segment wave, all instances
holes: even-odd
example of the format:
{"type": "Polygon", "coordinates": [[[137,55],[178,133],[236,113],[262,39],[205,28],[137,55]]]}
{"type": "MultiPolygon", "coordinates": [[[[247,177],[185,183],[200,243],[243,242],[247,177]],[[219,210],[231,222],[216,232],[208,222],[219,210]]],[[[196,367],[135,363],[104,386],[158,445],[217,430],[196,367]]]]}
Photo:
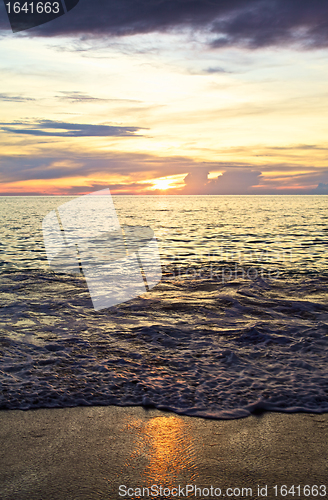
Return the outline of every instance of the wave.
{"type": "Polygon", "coordinates": [[[2,384],[0,409],[22,409],[87,405],[141,405],[171,410],[177,413],[212,418],[239,418],[261,410],[328,412],[328,350],[327,339],[328,331],[327,276],[285,276],[275,279],[239,277],[222,282],[214,276],[173,275],[172,271],[165,274],[162,282],[149,293],[123,304],[95,312],[83,276],[68,276],[40,270],[6,272],[0,275],[1,309],[0,332],[0,380],[2,384]]]}

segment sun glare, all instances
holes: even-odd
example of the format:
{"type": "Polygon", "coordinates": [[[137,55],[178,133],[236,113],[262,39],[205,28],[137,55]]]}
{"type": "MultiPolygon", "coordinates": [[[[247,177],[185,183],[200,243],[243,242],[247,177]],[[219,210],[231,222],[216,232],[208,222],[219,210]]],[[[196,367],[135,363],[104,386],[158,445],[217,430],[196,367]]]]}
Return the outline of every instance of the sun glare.
{"type": "Polygon", "coordinates": [[[172,180],[168,179],[158,179],[155,184],[154,184],[152,189],[166,190],[169,189],[173,187],[171,184],[172,184],[172,180]]]}
{"type": "Polygon", "coordinates": [[[184,183],[183,180],[186,175],[187,174],[178,174],[176,175],[163,177],[151,180],[152,184],[153,184],[150,189],[153,190],[158,190],[165,191],[169,189],[171,189],[183,187],[184,183]]]}

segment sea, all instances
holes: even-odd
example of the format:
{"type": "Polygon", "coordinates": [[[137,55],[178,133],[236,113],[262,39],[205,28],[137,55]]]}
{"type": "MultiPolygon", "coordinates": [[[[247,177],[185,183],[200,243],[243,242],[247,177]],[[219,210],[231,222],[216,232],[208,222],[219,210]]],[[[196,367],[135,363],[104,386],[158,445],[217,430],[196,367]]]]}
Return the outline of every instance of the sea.
{"type": "Polygon", "coordinates": [[[0,409],[51,408],[96,405],[142,406],[172,411],[178,414],[210,418],[239,418],[269,410],[284,412],[328,412],[328,196],[166,196],[112,196],[120,225],[147,226],[153,230],[158,244],[162,273],[161,282],[139,296],[100,310],[95,310],[84,274],[50,269],[43,239],[42,223],[46,214],[75,198],[54,196],[34,197],[0,197],[1,226],[0,257],[0,409]]]}

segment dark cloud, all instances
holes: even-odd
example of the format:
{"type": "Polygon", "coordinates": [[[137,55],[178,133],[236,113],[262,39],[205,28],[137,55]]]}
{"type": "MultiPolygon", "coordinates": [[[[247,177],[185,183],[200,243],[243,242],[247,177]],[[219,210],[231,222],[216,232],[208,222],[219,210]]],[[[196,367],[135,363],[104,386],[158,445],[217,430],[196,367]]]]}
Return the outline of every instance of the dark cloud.
{"type": "Polygon", "coordinates": [[[34,101],[36,100],[32,98],[28,98],[20,95],[15,95],[8,93],[0,93],[0,101],[15,102],[19,102],[34,101]]]}
{"type": "Polygon", "coordinates": [[[184,178],[185,186],[180,192],[182,194],[198,195],[202,194],[209,195],[215,195],[219,194],[223,195],[238,194],[246,194],[252,191],[249,189],[259,184],[261,176],[261,172],[248,169],[233,169],[223,172],[223,174],[214,179],[208,179],[208,175],[209,173],[206,167],[199,167],[194,169],[184,178]]]}
{"type": "MultiPolygon", "coordinates": [[[[212,47],[221,47],[239,45],[255,48],[300,43],[308,48],[328,46],[328,0],[175,0],[80,0],[79,4],[68,14],[39,27],[29,30],[30,35],[54,36],[63,35],[119,36],[186,28],[205,30],[212,38],[212,47]]],[[[2,3],[0,15],[0,29],[11,29],[2,3]]]]}
{"type": "Polygon", "coordinates": [[[319,183],[317,187],[313,190],[313,194],[328,194],[328,183],[319,183]]]}
{"type": "Polygon", "coordinates": [[[303,195],[328,194],[328,171],[319,168],[308,173],[290,175],[283,178],[265,178],[260,171],[254,170],[250,168],[235,168],[231,167],[225,170],[223,174],[214,179],[208,179],[209,168],[204,167],[194,167],[184,179],[185,187],[179,190],[179,194],[196,195],[237,195],[256,194],[271,195],[284,194],[288,195],[303,194],[303,195]],[[312,187],[319,181],[317,187],[312,187]]]}
{"type": "Polygon", "coordinates": [[[0,131],[8,133],[37,136],[60,137],[117,137],[136,136],[136,132],[141,128],[133,127],[101,125],[85,124],[76,124],[46,120],[42,120],[34,123],[20,123],[16,122],[12,123],[0,123],[0,131]]]}
{"type": "MultiPolygon", "coordinates": [[[[91,183],[87,186],[83,185],[79,186],[74,186],[70,188],[66,188],[56,187],[56,194],[71,195],[81,195],[109,188],[112,194],[118,194],[131,195],[138,194],[138,192],[143,193],[147,187],[151,187],[153,185],[150,183],[143,183],[141,184],[132,182],[124,184],[113,184],[107,182],[102,183],[91,183]]],[[[154,192],[151,194],[159,194],[158,192],[154,192]]]]}
{"type": "MultiPolygon", "coordinates": [[[[145,193],[151,184],[149,180],[171,175],[184,174],[185,188],[168,190],[164,194],[181,195],[203,194],[214,195],[249,194],[328,194],[328,169],[320,167],[307,167],[308,173],[299,173],[300,165],[264,164],[255,166],[230,163],[226,162],[200,163],[187,157],[158,157],[154,155],[142,153],[110,152],[78,153],[68,149],[61,152],[53,149],[52,154],[47,156],[41,149],[39,156],[32,155],[0,156],[0,183],[4,194],[8,193],[4,186],[18,182],[40,180],[51,180],[69,179],[76,178],[76,184],[70,188],[60,187],[63,182],[53,183],[54,193],[71,194],[78,194],[109,187],[114,193],[121,194],[145,193]],[[208,172],[220,172],[224,174],[212,179],[208,179],[208,172]],[[90,179],[90,186],[80,186],[80,178],[90,179]],[[264,176],[261,172],[277,172],[274,176],[264,176]],[[103,181],[110,178],[114,180],[113,184],[103,181]]],[[[160,190],[150,190],[148,194],[163,194],[160,190]]],[[[14,194],[13,187],[9,188],[10,193],[14,194]]],[[[38,194],[43,194],[42,189],[38,194]]],[[[30,194],[36,194],[33,190],[30,194]]]]}
{"type": "Polygon", "coordinates": [[[307,48],[324,47],[328,46],[328,3],[324,0],[315,0],[310,2],[306,0],[265,0],[254,2],[245,2],[245,7],[236,10],[224,19],[215,20],[212,30],[218,34],[217,38],[212,42],[212,47],[223,47],[240,43],[251,48],[255,48],[300,43],[307,48]]]}
{"type": "Polygon", "coordinates": [[[32,155],[0,156],[0,183],[5,184],[19,181],[50,179],[61,179],[73,177],[81,177],[96,176],[100,179],[102,175],[110,175],[138,178],[145,180],[151,178],[156,178],[167,175],[183,174],[188,172],[197,163],[189,158],[181,157],[174,157],[164,158],[142,153],[130,153],[114,152],[103,154],[97,152],[80,154],[71,151],[59,152],[54,151],[46,156],[42,151],[38,156],[32,155]]]}

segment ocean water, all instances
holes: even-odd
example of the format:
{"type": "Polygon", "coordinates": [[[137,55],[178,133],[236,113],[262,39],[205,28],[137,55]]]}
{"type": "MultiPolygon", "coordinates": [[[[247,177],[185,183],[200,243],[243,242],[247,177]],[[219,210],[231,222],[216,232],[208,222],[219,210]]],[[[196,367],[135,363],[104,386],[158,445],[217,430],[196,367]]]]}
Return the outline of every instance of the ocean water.
{"type": "Polygon", "coordinates": [[[154,230],[159,245],[163,276],[161,282],[150,291],[125,303],[98,311],[94,311],[84,276],[50,271],[43,242],[42,221],[47,213],[73,198],[63,197],[0,197],[0,206],[2,226],[0,248],[0,408],[21,409],[86,405],[143,405],[172,410],[182,414],[219,418],[238,418],[260,410],[327,412],[328,408],[328,267],[327,254],[328,232],[328,196],[118,196],[113,198],[120,223],[132,226],[147,225],[154,230]]]}

